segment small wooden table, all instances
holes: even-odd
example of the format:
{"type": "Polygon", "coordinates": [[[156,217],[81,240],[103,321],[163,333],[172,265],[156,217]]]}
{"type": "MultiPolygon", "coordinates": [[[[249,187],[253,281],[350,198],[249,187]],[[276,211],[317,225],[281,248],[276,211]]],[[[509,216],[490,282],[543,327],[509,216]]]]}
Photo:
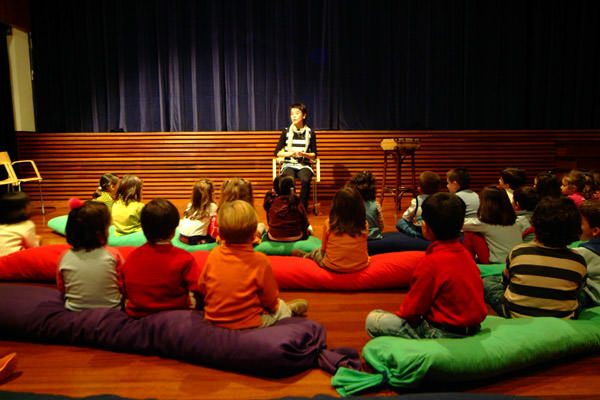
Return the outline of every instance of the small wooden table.
{"type": "Polygon", "coordinates": [[[415,162],[415,151],[420,148],[420,140],[415,138],[396,138],[392,139],[382,139],[381,146],[384,152],[384,160],[380,202],[383,207],[384,194],[390,192],[394,194],[395,206],[395,212],[399,211],[402,197],[405,193],[410,193],[414,196],[418,196],[418,191],[416,183],[415,162]],[[402,186],[401,179],[402,164],[409,155],[411,158],[411,186],[402,186]],[[389,155],[395,166],[395,185],[392,187],[386,186],[388,159],[389,155]]]}

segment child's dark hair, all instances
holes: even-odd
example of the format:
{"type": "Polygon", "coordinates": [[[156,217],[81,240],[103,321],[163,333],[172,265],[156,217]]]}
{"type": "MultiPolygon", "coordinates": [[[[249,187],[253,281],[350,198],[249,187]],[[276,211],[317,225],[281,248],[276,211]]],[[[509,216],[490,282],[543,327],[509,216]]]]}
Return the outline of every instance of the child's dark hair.
{"type": "Polygon", "coordinates": [[[290,111],[295,108],[295,109],[299,109],[302,113],[303,114],[307,114],[307,108],[305,104],[298,102],[296,103],[294,103],[289,106],[289,111],[290,111]]]}
{"type": "Polygon", "coordinates": [[[184,216],[191,219],[199,220],[208,216],[210,209],[210,204],[213,203],[213,193],[214,189],[213,184],[209,179],[199,179],[194,185],[192,192],[190,208],[184,212],[184,216]]]}
{"type": "Polygon", "coordinates": [[[140,202],[143,184],[141,180],[135,175],[125,174],[122,179],[116,194],[117,201],[118,200],[124,201],[125,205],[132,201],[140,202]]]}
{"type": "Polygon", "coordinates": [[[526,171],[520,168],[505,168],[500,175],[504,183],[508,185],[512,189],[514,190],[526,184],[526,171]]]}
{"type": "Polygon", "coordinates": [[[432,171],[425,171],[420,174],[419,179],[419,185],[423,194],[431,195],[439,191],[440,186],[441,182],[440,178],[438,174],[432,171]]]}
{"type": "Polygon", "coordinates": [[[422,205],[422,218],[435,236],[437,240],[447,240],[459,237],[464,221],[466,206],[463,200],[453,194],[446,192],[437,192],[426,198],[422,205]]]}
{"type": "Polygon", "coordinates": [[[281,179],[281,175],[278,175],[274,178],[273,183],[273,189],[268,191],[265,195],[263,202],[263,207],[265,211],[269,210],[272,204],[274,199],[280,194],[279,190],[279,180],[281,179]]]}
{"type": "Polygon", "coordinates": [[[554,197],[546,197],[541,199],[535,209],[531,219],[532,226],[534,227],[537,241],[546,246],[551,247],[564,247],[579,239],[581,232],[581,217],[577,208],[571,199],[564,197],[552,198],[554,197]]]}
{"type": "Polygon", "coordinates": [[[358,191],[361,195],[364,201],[371,201],[375,200],[376,196],[376,181],[374,177],[370,171],[362,171],[352,177],[350,181],[350,185],[354,186],[358,191]]]}
{"type": "Polygon", "coordinates": [[[111,185],[115,185],[119,182],[119,178],[117,176],[110,173],[106,173],[101,176],[98,188],[97,189],[92,196],[94,199],[99,197],[103,194],[101,193],[109,191],[111,185]]]}
{"type": "Polygon", "coordinates": [[[521,210],[532,211],[534,210],[538,202],[538,195],[536,190],[531,186],[522,186],[514,190],[514,202],[518,205],[521,210]]]}
{"type": "Polygon", "coordinates": [[[478,212],[478,217],[482,222],[493,225],[509,226],[514,224],[516,220],[516,215],[505,190],[497,188],[493,186],[489,186],[484,188],[480,194],[480,204],[478,212]]]}
{"type": "Polygon", "coordinates": [[[580,204],[579,209],[580,214],[587,219],[588,223],[591,228],[600,227],[600,199],[594,199],[592,200],[586,200],[580,204]]]}
{"type": "Polygon", "coordinates": [[[457,182],[459,185],[459,190],[466,190],[470,188],[470,183],[471,177],[470,173],[467,168],[461,167],[457,167],[452,169],[447,172],[447,177],[450,182],[457,182]]]}
{"type": "Polygon", "coordinates": [[[346,185],[337,191],[334,197],[329,215],[329,222],[331,231],[340,234],[347,234],[351,236],[362,234],[364,232],[366,224],[366,212],[363,199],[359,192],[352,186],[346,185]]]}
{"type": "Polygon", "coordinates": [[[25,192],[20,191],[16,192],[7,192],[2,194],[0,198],[0,221],[1,224],[13,224],[28,220],[30,216],[27,211],[27,205],[31,203],[30,197],[25,192]]]}
{"type": "Polygon", "coordinates": [[[152,200],[143,207],[141,214],[140,220],[143,232],[148,242],[153,243],[170,238],[174,233],[179,223],[179,213],[176,207],[170,201],[160,198],[152,200]]]}
{"type": "Polygon", "coordinates": [[[294,212],[297,211],[300,201],[299,197],[295,193],[294,187],[295,181],[292,176],[287,175],[283,176],[279,179],[279,192],[278,192],[280,196],[286,196],[288,200],[288,205],[290,210],[294,212]]]}
{"type": "Polygon", "coordinates": [[[89,251],[104,246],[107,242],[107,229],[111,221],[111,215],[107,206],[103,203],[89,200],[84,203],[81,207],[73,208],[69,213],[66,226],[66,238],[68,243],[72,246],[74,250],[84,250],[89,251]]]}
{"type": "Polygon", "coordinates": [[[549,171],[539,173],[536,177],[535,189],[538,195],[538,198],[541,199],[547,196],[554,197],[561,197],[561,184],[556,175],[549,171]]]}

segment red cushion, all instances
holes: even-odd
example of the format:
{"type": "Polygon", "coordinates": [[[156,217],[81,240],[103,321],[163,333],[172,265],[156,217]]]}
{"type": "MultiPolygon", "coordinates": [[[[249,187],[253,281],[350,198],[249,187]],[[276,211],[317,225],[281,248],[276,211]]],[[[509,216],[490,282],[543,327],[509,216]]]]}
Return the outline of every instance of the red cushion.
{"type": "Polygon", "coordinates": [[[299,289],[349,291],[400,288],[408,287],[415,266],[424,255],[424,251],[403,251],[405,252],[383,253],[372,256],[369,266],[363,270],[352,273],[334,273],[319,267],[313,260],[297,257],[269,256],[276,280],[280,289],[299,289]]]}
{"type": "Polygon", "coordinates": [[[30,248],[7,255],[0,258],[0,280],[15,281],[46,281],[55,282],[56,278],[57,264],[60,256],[72,246],[66,244],[56,244],[30,248]]]}
{"type": "MultiPolygon", "coordinates": [[[[360,271],[352,273],[333,273],[321,268],[311,259],[288,256],[269,256],[276,280],[282,289],[337,290],[344,291],[382,289],[408,287],[414,267],[423,255],[423,251],[403,251],[405,252],[385,253],[372,256],[370,266],[360,271]]],[[[44,281],[55,282],[59,257],[71,247],[65,243],[60,245],[48,245],[24,250],[0,258],[0,280],[17,281],[44,281]]],[[[196,251],[191,253],[202,269],[205,264],[209,251],[196,251]]],[[[118,248],[125,260],[136,247],[120,247],[118,248]]]]}

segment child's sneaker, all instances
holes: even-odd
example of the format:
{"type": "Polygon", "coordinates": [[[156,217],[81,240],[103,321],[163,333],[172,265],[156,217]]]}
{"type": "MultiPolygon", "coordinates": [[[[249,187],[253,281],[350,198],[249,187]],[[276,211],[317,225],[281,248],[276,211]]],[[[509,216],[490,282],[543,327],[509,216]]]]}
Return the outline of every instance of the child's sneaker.
{"type": "Polygon", "coordinates": [[[308,302],[304,299],[295,299],[288,302],[287,303],[287,304],[291,311],[293,316],[298,316],[302,315],[306,313],[308,309],[308,302]]]}
{"type": "Polygon", "coordinates": [[[291,253],[292,256],[299,257],[306,257],[306,256],[308,253],[300,249],[293,249],[291,253]]]}
{"type": "Polygon", "coordinates": [[[17,362],[17,353],[11,353],[1,358],[0,359],[0,382],[1,382],[9,378],[14,372],[16,368],[17,362]]]}

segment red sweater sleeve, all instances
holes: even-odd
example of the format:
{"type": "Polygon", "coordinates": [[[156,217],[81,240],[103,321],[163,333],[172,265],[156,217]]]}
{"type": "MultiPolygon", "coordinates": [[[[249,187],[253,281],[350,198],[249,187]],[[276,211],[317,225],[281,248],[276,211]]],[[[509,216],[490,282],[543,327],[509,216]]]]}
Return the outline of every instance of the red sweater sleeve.
{"type": "Polygon", "coordinates": [[[406,296],[404,301],[401,305],[400,309],[396,314],[400,317],[410,321],[416,321],[427,314],[433,302],[436,291],[436,280],[434,274],[427,265],[423,263],[416,268],[410,283],[410,289],[406,296]]]}
{"type": "Polygon", "coordinates": [[[263,271],[262,284],[262,288],[259,293],[259,297],[264,308],[270,312],[274,312],[277,310],[279,302],[279,291],[277,283],[274,277],[271,265],[268,261],[263,271]]]}

